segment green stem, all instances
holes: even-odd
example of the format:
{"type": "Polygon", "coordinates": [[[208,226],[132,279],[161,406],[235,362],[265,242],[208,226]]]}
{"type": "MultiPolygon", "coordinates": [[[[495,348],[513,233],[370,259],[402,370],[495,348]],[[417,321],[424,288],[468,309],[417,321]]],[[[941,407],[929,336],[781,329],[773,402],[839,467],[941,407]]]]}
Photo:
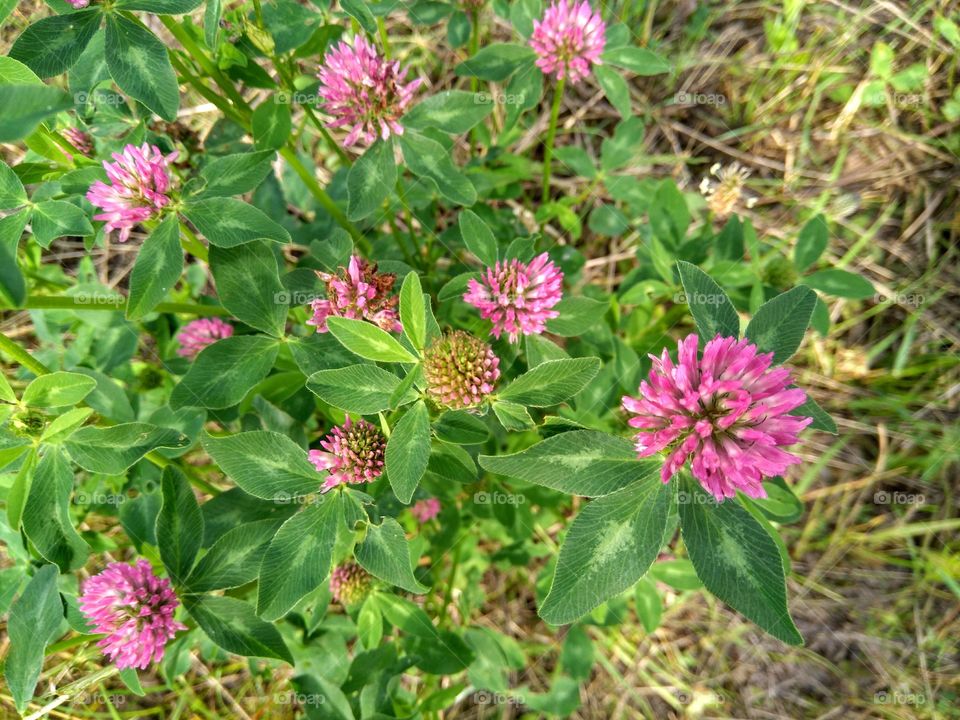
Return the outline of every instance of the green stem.
{"type": "Polygon", "coordinates": [[[657,0],[648,0],[645,14],[641,39],[640,43],[641,47],[647,47],[651,38],[654,18],[657,7],[657,0]]]}
{"type": "Polygon", "coordinates": [[[399,228],[397,224],[395,215],[388,216],[388,223],[397,246],[401,251],[408,262],[412,267],[416,267],[406,248],[399,228]]]}
{"type": "Polygon", "coordinates": [[[74,158],[74,164],[76,164],[76,159],[84,157],[82,153],[69,141],[65,138],[56,130],[46,129],[46,132],[51,140],[57,144],[64,151],[74,158]]]}
{"type": "MultiPolygon", "coordinates": [[[[303,104],[303,108],[306,116],[323,137],[328,146],[334,150],[343,165],[347,167],[352,166],[352,161],[349,156],[341,146],[334,140],[327,129],[317,116],[309,105],[303,104]]],[[[297,90],[294,79],[293,72],[285,68],[280,58],[273,56],[271,61],[279,76],[281,77],[291,93],[296,94],[297,90]]]]}
{"type": "Polygon", "coordinates": [[[196,257],[204,261],[208,261],[208,250],[199,240],[186,223],[180,222],[181,236],[181,242],[183,249],[196,257]]]}
{"type": "MultiPolygon", "coordinates": [[[[369,250],[369,244],[345,215],[297,158],[292,139],[290,143],[280,151],[282,155],[294,169],[317,200],[351,236],[357,244],[369,250]]],[[[246,130],[250,131],[250,123],[213,91],[202,84],[199,79],[190,74],[175,56],[171,56],[174,65],[181,77],[186,80],[203,96],[246,130]]],[[[309,108],[307,108],[308,114],[325,138],[330,146],[334,148],[345,165],[351,165],[349,157],[336,143],[309,108]]],[[[200,259],[207,260],[206,250],[197,240],[197,245],[189,247],[184,243],[186,249],[200,259]]],[[[191,232],[187,237],[193,236],[191,232]]]]}
{"type": "Polygon", "coordinates": [[[390,56],[390,45],[384,18],[381,16],[377,16],[377,24],[379,36],[383,47],[384,58],[389,60],[390,56]]]}
{"type": "Polygon", "coordinates": [[[170,465],[172,465],[180,469],[194,485],[212,495],[219,495],[222,491],[208,482],[197,474],[192,466],[188,464],[181,465],[173,462],[164,457],[155,451],[150,451],[144,457],[158,468],[162,469],[170,465]]]}
{"type": "Polygon", "coordinates": [[[214,91],[202,83],[198,77],[192,74],[176,54],[170,53],[171,62],[181,79],[186,81],[203,97],[218,108],[229,118],[248,131],[250,130],[250,123],[228,102],[214,91]]]}
{"type": "Polygon", "coordinates": [[[444,594],[444,600],[440,610],[438,625],[442,627],[447,614],[447,609],[452,599],[452,594],[460,559],[461,552],[463,544],[463,538],[457,544],[454,550],[451,569],[449,577],[444,594]]]}
{"type": "Polygon", "coordinates": [[[170,16],[160,14],[158,17],[164,25],[205,72],[210,76],[229,98],[240,112],[249,113],[250,107],[236,89],[234,85],[207,56],[205,52],[196,44],[188,31],[170,16]]]}
{"type": "MultiPolygon", "coordinates": [[[[304,113],[326,142],[328,146],[332,148],[340,160],[346,167],[350,167],[353,163],[346,151],[332,137],[324,124],[320,120],[309,105],[303,104],[304,113]]],[[[274,54],[270,54],[270,61],[277,73],[283,80],[290,92],[295,95],[297,91],[297,86],[295,80],[296,68],[292,60],[284,64],[284,59],[274,54]]],[[[260,0],[254,0],[254,11],[256,15],[257,25],[264,30],[263,15],[260,5],[260,0]]]]}
{"type": "MultiPolygon", "coordinates": [[[[63,296],[41,296],[33,295],[27,297],[24,309],[46,309],[95,310],[122,311],[126,308],[127,300],[119,296],[115,299],[102,298],[106,302],[86,303],[77,297],[63,296]]],[[[178,313],[202,316],[230,316],[229,311],[218,305],[205,305],[189,303],[160,303],[154,308],[154,312],[167,313],[178,313]]],[[[7,349],[1,341],[0,349],[7,349]]],[[[24,366],[29,367],[25,362],[21,362],[24,366]]]]}
{"type": "MultiPolygon", "coordinates": [[[[470,14],[471,32],[469,47],[469,53],[471,58],[477,54],[479,47],[479,13],[477,9],[472,9],[470,14]]],[[[475,77],[470,77],[470,84],[471,92],[477,93],[479,85],[479,80],[475,77]]]]}
{"type": "Polygon", "coordinates": [[[585,201],[591,196],[598,185],[605,179],[602,173],[598,173],[588,186],[575,200],[575,204],[579,204],[585,201]]]}
{"type": "MultiPolygon", "coordinates": [[[[477,53],[479,49],[480,32],[479,31],[479,11],[473,8],[470,12],[471,33],[469,41],[469,56],[474,57],[477,53]]],[[[473,127],[470,131],[470,138],[469,149],[471,157],[474,153],[475,147],[479,148],[481,142],[480,125],[473,127]]],[[[477,93],[479,89],[479,79],[475,77],[470,77],[470,92],[477,93]]]]}
{"type": "Polygon", "coordinates": [[[0,349],[11,357],[19,364],[38,376],[48,374],[50,371],[46,366],[32,357],[27,351],[22,348],[14,341],[2,333],[0,333],[0,349]]]}
{"type": "MultiPolygon", "coordinates": [[[[185,28],[168,16],[159,16],[163,24],[180,43],[193,59],[231,99],[233,106],[231,106],[187,70],[185,66],[171,52],[171,57],[179,73],[203,96],[246,129],[250,129],[249,117],[251,112],[250,107],[229,81],[196,43],[185,28]]],[[[320,204],[352,237],[356,245],[366,252],[370,251],[370,244],[319,184],[308,169],[300,161],[291,142],[279,151],[320,204]]],[[[350,164],[349,158],[333,139],[308,107],[307,114],[346,165],[350,164]]],[[[203,259],[198,241],[190,252],[203,259]]],[[[279,63],[275,63],[282,76],[279,63]]]]}
{"type": "MultiPolygon", "coordinates": [[[[407,224],[407,232],[414,258],[418,255],[418,247],[416,237],[414,232],[413,217],[409,206],[407,203],[404,187],[401,178],[398,177],[396,184],[396,192],[403,211],[405,223],[407,224]]],[[[403,250],[405,257],[407,253],[402,244],[400,249],[403,250]]]]}
{"type": "Polygon", "coordinates": [[[76,647],[84,645],[104,637],[102,634],[81,634],[50,645],[46,647],[44,654],[48,656],[76,647]]]}
{"type": "Polygon", "coordinates": [[[559,114],[565,83],[565,78],[559,80],[554,91],[554,95],[547,137],[546,136],[543,165],[543,176],[541,202],[546,202],[549,197],[553,148],[555,139],[559,114]]]}
{"type": "Polygon", "coordinates": [[[346,216],[333,200],[319,184],[314,176],[302,163],[292,148],[287,146],[280,150],[281,155],[288,162],[323,208],[350,234],[355,243],[365,252],[369,252],[371,248],[368,240],[364,238],[358,229],[346,216]]]}
{"type": "Polygon", "coordinates": [[[344,166],[349,167],[354,163],[346,152],[330,134],[326,127],[316,115],[311,107],[304,105],[303,107],[306,115],[322,136],[329,147],[335,151],[339,159],[344,166]]]}

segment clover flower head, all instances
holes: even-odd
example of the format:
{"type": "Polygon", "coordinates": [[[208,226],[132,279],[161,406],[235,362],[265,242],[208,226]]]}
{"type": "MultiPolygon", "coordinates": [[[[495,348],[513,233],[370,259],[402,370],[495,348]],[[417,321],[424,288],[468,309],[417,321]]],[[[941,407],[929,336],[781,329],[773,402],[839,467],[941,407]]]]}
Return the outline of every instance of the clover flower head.
{"type": "Polygon", "coordinates": [[[386,140],[391,134],[400,135],[404,133],[398,119],[405,113],[422,81],[418,78],[406,83],[407,70],[400,67],[399,61],[389,61],[379,55],[373,45],[363,35],[357,35],[351,45],[343,40],[327,52],[318,74],[320,80],[319,95],[325,102],[324,111],[333,118],[331,127],[349,127],[350,131],[344,142],[346,146],[353,146],[360,140],[369,145],[374,143],[378,137],[386,140]]]}
{"type": "Polygon", "coordinates": [[[678,362],[674,364],[665,348],[660,358],[652,356],[653,366],[647,380],[640,384],[639,397],[624,396],[623,408],[636,415],[629,420],[630,426],[638,429],[635,439],[638,457],[647,457],[663,451],[668,454],[660,477],[667,483],[689,459],[693,476],[719,501],[734,496],[737,489],[752,498],[767,497],[761,481],[767,478],[781,475],[789,466],[800,462],[800,458],[782,449],[798,442],[798,433],[811,422],[811,418],[788,414],[806,401],[804,390],[790,387],[791,379],[789,369],[771,366],[773,353],[762,354],[749,340],[717,336],[705,344],[702,357],[698,357],[698,336],[690,335],[678,343],[678,362]]]}
{"type": "Polygon", "coordinates": [[[118,242],[126,242],[133,227],[157,215],[171,201],[167,193],[172,183],[166,167],[178,156],[176,151],[164,156],[158,147],[145,143],[139,147],[128,144],[121,153],[112,153],[114,162],[104,161],[103,165],[110,183],[95,181],[88,190],[86,197],[95,206],[104,211],[93,218],[106,222],[105,231],[119,230],[118,242]]]}
{"type": "Polygon", "coordinates": [[[558,311],[551,309],[562,299],[562,288],[563,274],[544,252],[527,264],[516,259],[509,261],[499,261],[491,268],[487,268],[479,280],[471,279],[463,299],[480,310],[482,317],[493,321],[493,333],[498,339],[504,332],[508,333],[511,342],[516,342],[520,334],[540,334],[544,331],[546,321],[559,315],[558,311]]]}
{"type": "Polygon", "coordinates": [[[500,375],[498,358],[488,344],[461,330],[457,330],[437,339],[424,352],[423,367],[427,382],[427,393],[439,405],[454,409],[472,408],[480,404],[493,390],[500,375]]]}
{"type": "Polygon", "coordinates": [[[90,4],[90,0],[66,0],[73,8],[78,9],[82,9],[86,7],[90,4]]]}
{"type": "MultiPolygon", "coordinates": [[[[93,152],[94,146],[92,137],[86,132],[74,127],[68,127],[61,130],[61,134],[84,156],[90,156],[93,152]]],[[[65,153],[68,155],[72,158],[71,153],[65,153]]]]}
{"type": "Polygon", "coordinates": [[[437,498],[432,497],[416,501],[410,509],[414,517],[422,524],[428,522],[437,516],[441,509],[441,504],[437,498]]]}
{"type": "Polygon", "coordinates": [[[326,283],[326,298],[313,300],[311,306],[313,313],[312,319],[307,321],[307,325],[315,326],[318,332],[328,332],[327,318],[331,316],[370,321],[387,332],[402,332],[402,326],[398,318],[397,297],[391,294],[396,279],[396,275],[377,272],[377,265],[354,255],[350,259],[347,269],[341,267],[338,274],[317,272],[318,277],[326,283]]]}
{"type": "Polygon", "coordinates": [[[190,322],[182,328],[177,336],[180,347],[177,352],[181,357],[193,358],[205,348],[221,339],[233,336],[234,329],[232,325],[218,318],[202,318],[190,322]]]}
{"type": "Polygon", "coordinates": [[[794,286],[799,278],[795,264],[788,258],[782,255],[776,255],[768,261],[763,267],[761,273],[761,278],[765,283],[781,290],[785,290],[794,286]]]}
{"type": "Polygon", "coordinates": [[[606,42],[605,34],[606,26],[599,13],[594,11],[587,0],[558,0],[547,8],[542,19],[533,21],[533,32],[528,43],[537,55],[536,65],[547,75],[554,75],[557,80],[568,78],[571,83],[576,83],[590,74],[592,64],[602,64],[601,58],[606,42]]]}
{"type": "Polygon", "coordinates": [[[168,580],[155,575],[149,562],[140,558],[134,565],[118,562],[110,563],[105,570],[85,581],[79,603],[80,612],[95,626],[93,632],[106,635],[97,644],[119,669],[132,668],[146,669],[151,661],[158,662],[163,658],[165,645],[177,632],[187,628],[173,617],[179,602],[168,580]]]}
{"type": "Polygon", "coordinates": [[[335,567],[331,574],[329,585],[334,601],[346,606],[355,605],[365,598],[373,584],[373,579],[360,565],[352,561],[348,561],[335,567]]]}
{"type": "MultiPolygon", "coordinates": [[[[725,218],[733,212],[744,195],[745,182],[751,176],[751,171],[735,162],[727,166],[716,163],[710,167],[710,174],[714,176],[716,180],[706,177],[702,179],[700,186],[701,193],[706,199],[707,206],[711,212],[719,218],[725,218]]],[[[756,202],[757,197],[748,197],[744,203],[747,208],[752,208],[756,202]]]]}
{"type": "Polygon", "coordinates": [[[373,482],[383,473],[386,439],[381,431],[368,421],[361,419],[354,422],[348,417],[343,425],[334,427],[320,443],[323,450],[314,449],[309,451],[308,458],[314,465],[318,471],[328,471],[328,476],[323,485],[323,491],[327,491],[341,484],[355,484],[373,482]]]}

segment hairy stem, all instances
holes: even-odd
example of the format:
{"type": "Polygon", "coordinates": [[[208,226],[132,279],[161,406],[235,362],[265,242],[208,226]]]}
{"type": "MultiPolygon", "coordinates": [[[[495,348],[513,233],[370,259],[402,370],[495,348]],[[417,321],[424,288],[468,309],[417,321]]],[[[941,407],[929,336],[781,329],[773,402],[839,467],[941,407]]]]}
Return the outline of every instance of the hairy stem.
{"type": "Polygon", "coordinates": [[[438,625],[442,627],[447,614],[448,607],[452,600],[452,594],[458,569],[463,544],[462,540],[455,545],[450,574],[444,594],[444,599],[440,611],[438,625]]]}
{"type": "Polygon", "coordinates": [[[333,200],[319,184],[314,176],[302,163],[296,153],[289,145],[280,150],[281,155],[288,162],[320,204],[334,219],[340,225],[349,233],[356,244],[365,252],[369,252],[371,248],[368,240],[364,238],[357,228],[333,200]]]}
{"type": "Polygon", "coordinates": [[[206,261],[208,260],[208,250],[199,240],[186,223],[180,222],[181,236],[181,242],[183,249],[199,259],[206,261]]]}
{"type": "Polygon", "coordinates": [[[384,18],[381,16],[377,18],[377,25],[379,37],[383,48],[384,58],[389,60],[390,56],[390,45],[384,18]]]}
{"type": "MultiPolygon", "coordinates": [[[[352,165],[352,161],[344,149],[337,143],[309,105],[305,103],[302,107],[307,118],[319,132],[328,146],[334,150],[342,164],[348,167],[352,165]]],[[[292,94],[296,94],[297,91],[293,69],[285,67],[281,58],[274,55],[270,58],[273,66],[292,94]]]]}
{"type": "Polygon", "coordinates": [[[176,54],[170,53],[170,60],[180,79],[185,81],[192,87],[205,99],[223,112],[228,117],[246,130],[250,129],[249,120],[241,115],[232,105],[210,88],[203,84],[199,78],[191,72],[176,54]]]}
{"type": "MultiPolygon", "coordinates": [[[[477,9],[470,10],[471,34],[469,44],[469,52],[471,58],[479,51],[479,13],[477,9]]],[[[479,81],[477,77],[470,77],[470,91],[476,93],[479,87],[479,81]]]]}
{"type": "Polygon", "coordinates": [[[334,138],[330,134],[311,107],[305,105],[304,108],[305,113],[311,122],[321,134],[328,146],[332,148],[336,153],[342,164],[349,168],[353,163],[352,159],[334,138]]]}
{"type": "Polygon", "coordinates": [[[216,83],[241,113],[250,113],[250,108],[231,81],[225,77],[217,66],[196,43],[188,31],[170,16],[164,15],[157,15],[159,19],[195,61],[216,83]]]}
{"type": "Polygon", "coordinates": [[[654,18],[658,4],[656,0],[650,0],[647,4],[643,25],[642,33],[640,39],[640,46],[647,47],[651,38],[653,26],[654,18]]]}
{"type": "Polygon", "coordinates": [[[558,82],[555,88],[547,136],[545,142],[543,165],[543,174],[541,202],[545,202],[549,199],[551,172],[551,168],[553,149],[556,133],[559,114],[565,83],[565,78],[561,78],[558,82]]]}
{"type": "MultiPolygon", "coordinates": [[[[402,208],[404,216],[404,220],[407,226],[407,234],[415,257],[419,255],[418,246],[414,229],[412,213],[406,199],[404,186],[399,176],[396,183],[396,192],[402,208]]],[[[406,256],[408,254],[401,244],[400,246],[406,256]]]]}
{"type": "Polygon", "coordinates": [[[0,350],[10,356],[16,362],[38,376],[47,374],[51,371],[44,365],[35,359],[17,343],[2,333],[0,333],[0,350]]]}

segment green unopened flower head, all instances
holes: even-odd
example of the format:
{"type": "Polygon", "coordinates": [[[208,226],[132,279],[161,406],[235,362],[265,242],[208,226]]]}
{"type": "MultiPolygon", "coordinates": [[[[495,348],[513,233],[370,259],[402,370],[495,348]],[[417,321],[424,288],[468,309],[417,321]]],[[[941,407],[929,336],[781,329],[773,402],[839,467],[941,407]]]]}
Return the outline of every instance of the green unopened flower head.
{"type": "Polygon", "coordinates": [[[457,330],[437,339],[425,352],[423,367],[427,381],[427,391],[437,404],[454,409],[470,408],[478,405],[492,392],[499,375],[499,360],[488,344],[463,331],[457,330]]]}
{"type": "Polygon", "coordinates": [[[345,606],[356,605],[366,597],[372,586],[372,578],[363,568],[353,561],[348,561],[337,566],[333,571],[330,578],[330,589],[334,600],[345,606]]]}
{"type": "Polygon", "coordinates": [[[798,279],[798,275],[793,263],[788,258],[778,255],[768,261],[765,265],[762,272],[762,278],[765,283],[777,289],[784,289],[792,287],[798,279]]]}
{"type": "Polygon", "coordinates": [[[159,368],[149,365],[141,370],[138,375],[138,379],[140,386],[143,390],[151,390],[162,386],[165,378],[164,374],[159,368]]]}
{"type": "Polygon", "coordinates": [[[35,410],[27,409],[14,416],[12,420],[12,426],[15,432],[22,436],[31,437],[40,437],[47,425],[47,420],[45,415],[35,410]]]}

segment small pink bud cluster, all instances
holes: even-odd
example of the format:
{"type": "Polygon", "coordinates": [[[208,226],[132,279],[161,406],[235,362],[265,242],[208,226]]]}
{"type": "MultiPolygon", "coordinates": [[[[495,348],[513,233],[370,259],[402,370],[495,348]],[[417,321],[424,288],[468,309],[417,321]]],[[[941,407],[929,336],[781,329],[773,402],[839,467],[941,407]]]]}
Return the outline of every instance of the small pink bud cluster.
{"type": "Polygon", "coordinates": [[[205,348],[221,339],[232,337],[234,330],[233,326],[218,318],[202,318],[193,321],[184,326],[177,336],[180,347],[177,352],[182,357],[193,358],[205,348]]]}
{"type": "Polygon", "coordinates": [[[428,522],[439,515],[441,508],[441,504],[437,498],[432,497],[417,501],[410,509],[412,514],[421,524],[428,522]]]}
{"type": "Polygon", "coordinates": [[[75,127],[68,127],[61,130],[61,134],[84,156],[90,156],[93,152],[94,146],[92,137],[87,133],[75,127]]]}
{"type": "Polygon", "coordinates": [[[366,597],[372,586],[372,577],[359,565],[351,560],[337,566],[331,574],[329,585],[334,601],[346,606],[356,605],[366,597]]]}
{"type": "Polygon", "coordinates": [[[361,419],[354,422],[348,417],[342,426],[335,426],[321,442],[322,450],[313,449],[309,451],[308,458],[320,472],[327,471],[329,474],[323,485],[324,492],[343,483],[354,484],[373,482],[383,473],[386,439],[381,431],[368,421],[361,419]]]}

